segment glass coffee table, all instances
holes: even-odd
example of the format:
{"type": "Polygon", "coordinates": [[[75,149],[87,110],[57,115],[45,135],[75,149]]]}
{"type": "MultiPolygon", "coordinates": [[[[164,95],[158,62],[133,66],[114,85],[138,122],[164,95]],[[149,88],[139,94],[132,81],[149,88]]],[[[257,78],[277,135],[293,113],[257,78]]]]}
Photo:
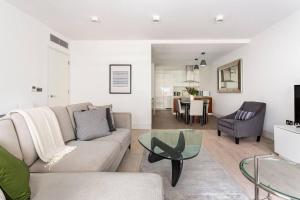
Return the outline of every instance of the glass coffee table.
{"type": "Polygon", "coordinates": [[[248,158],[241,161],[240,165],[240,169],[243,175],[250,181],[254,184],[255,188],[255,200],[259,200],[259,189],[262,189],[268,192],[268,196],[264,199],[271,199],[271,194],[278,196],[284,199],[293,200],[300,200],[300,164],[298,164],[285,160],[279,158],[274,155],[266,155],[264,156],[256,156],[253,158],[248,158]]]}
{"type": "Polygon", "coordinates": [[[152,130],[145,134],[140,136],[138,140],[139,140],[140,144],[150,152],[147,160],[151,163],[157,162],[163,159],[167,159],[171,160],[172,166],[172,186],[175,187],[178,181],[182,171],[183,165],[183,160],[191,159],[195,157],[199,154],[202,142],[202,134],[193,130],[190,129],[186,130],[152,130]]]}

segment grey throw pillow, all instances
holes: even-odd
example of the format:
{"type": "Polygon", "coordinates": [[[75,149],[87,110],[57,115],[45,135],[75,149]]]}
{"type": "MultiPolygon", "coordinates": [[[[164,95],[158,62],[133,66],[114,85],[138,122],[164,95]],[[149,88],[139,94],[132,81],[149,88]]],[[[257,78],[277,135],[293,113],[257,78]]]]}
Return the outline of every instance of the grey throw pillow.
{"type": "Polygon", "coordinates": [[[112,104],[108,104],[110,105],[97,106],[89,105],[88,108],[90,110],[101,109],[105,108],[105,109],[109,108],[110,112],[110,117],[107,115],[108,124],[110,129],[110,131],[116,131],[115,122],[113,116],[112,104]]]}
{"type": "Polygon", "coordinates": [[[74,112],[74,117],[76,125],[76,131],[77,139],[80,140],[90,140],[110,135],[111,133],[109,130],[108,123],[106,117],[106,109],[102,108],[104,109],[91,110],[80,112],[74,112]]]}

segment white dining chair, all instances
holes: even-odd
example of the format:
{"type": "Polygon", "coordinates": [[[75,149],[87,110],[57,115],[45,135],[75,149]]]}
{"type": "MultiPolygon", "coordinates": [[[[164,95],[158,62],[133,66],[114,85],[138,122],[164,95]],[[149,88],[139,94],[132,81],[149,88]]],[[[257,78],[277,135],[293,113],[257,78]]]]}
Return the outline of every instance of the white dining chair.
{"type": "Polygon", "coordinates": [[[196,116],[200,117],[200,121],[202,125],[203,123],[203,102],[204,104],[203,100],[193,100],[192,102],[191,100],[190,109],[190,122],[192,125],[193,119],[196,116]]]}
{"type": "Polygon", "coordinates": [[[179,120],[185,112],[185,110],[181,105],[181,100],[179,99],[177,99],[177,111],[176,115],[179,120]]]}

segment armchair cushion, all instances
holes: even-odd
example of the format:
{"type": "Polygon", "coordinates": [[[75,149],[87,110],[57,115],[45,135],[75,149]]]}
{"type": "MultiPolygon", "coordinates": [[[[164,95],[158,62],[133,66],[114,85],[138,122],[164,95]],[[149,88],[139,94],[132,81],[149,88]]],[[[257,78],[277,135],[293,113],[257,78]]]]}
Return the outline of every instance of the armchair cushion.
{"type": "Polygon", "coordinates": [[[251,118],[255,115],[255,112],[246,111],[242,110],[238,110],[235,116],[235,119],[238,120],[247,120],[251,118]]]}

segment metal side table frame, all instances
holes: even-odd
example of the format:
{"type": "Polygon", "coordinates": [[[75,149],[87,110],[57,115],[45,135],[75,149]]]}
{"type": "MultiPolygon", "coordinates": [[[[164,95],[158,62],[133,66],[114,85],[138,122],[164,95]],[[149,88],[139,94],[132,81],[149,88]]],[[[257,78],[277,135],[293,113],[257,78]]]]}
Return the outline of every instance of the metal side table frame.
{"type": "MultiPolygon", "coordinates": [[[[269,155],[264,155],[254,156],[254,184],[255,200],[260,200],[259,197],[259,189],[263,189],[264,190],[268,193],[266,197],[261,200],[270,200],[272,199],[271,194],[282,198],[288,200],[295,200],[295,199],[270,189],[263,184],[261,184],[259,174],[259,160],[262,159],[275,158],[277,157],[273,154],[269,155]]],[[[247,174],[242,171],[244,170],[241,170],[244,176],[251,182],[253,182],[253,177],[251,177],[247,174]]],[[[241,167],[243,161],[241,161],[240,165],[240,169],[241,167]]]]}

